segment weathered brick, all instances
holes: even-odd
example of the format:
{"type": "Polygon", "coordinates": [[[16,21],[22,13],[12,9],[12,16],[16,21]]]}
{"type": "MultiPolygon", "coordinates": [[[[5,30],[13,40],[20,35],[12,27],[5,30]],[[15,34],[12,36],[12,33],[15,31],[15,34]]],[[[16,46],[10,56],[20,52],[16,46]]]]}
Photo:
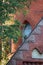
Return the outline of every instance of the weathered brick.
{"type": "Polygon", "coordinates": [[[16,65],[16,60],[12,58],[6,65],[16,65]]]}
{"type": "Polygon", "coordinates": [[[23,52],[22,51],[18,51],[14,56],[14,59],[18,60],[23,59],[23,52]]]}
{"type": "Polygon", "coordinates": [[[26,51],[24,50],[29,50],[29,43],[24,43],[20,48],[19,50],[26,51]]]}
{"type": "Polygon", "coordinates": [[[15,65],[23,65],[23,64],[22,60],[17,60],[16,62],[17,64],[15,65]]]}
{"type": "Polygon", "coordinates": [[[37,42],[43,42],[43,35],[35,35],[36,41],[37,42]]]}
{"type": "Polygon", "coordinates": [[[43,26],[43,18],[38,25],[41,26],[43,26]]]}
{"type": "MultiPolygon", "coordinates": [[[[28,14],[26,14],[26,16],[24,17],[23,13],[20,14],[20,15],[17,15],[17,18],[21,23],[24,23],[25,22],[25,20],[30,23],[31,27],[32,27],[32,30],[36,26],[37,23],[39,23],[36,28],[34,29],[33,33],[31,33],[30,37],[26,40],[26,43],[24,45],[22,45],[22,47],[17,51],[17,53],[13,56],[13,60],[10,61],[8,65],[15,65],[13,62],[14,62],[15,58],[17,62],[16,62],[16,65],[23,65],[21,61],[18,60],[22,60],[22,61],[24,60],[25,61],[26,60],[26,61],[29,61],[30,60],[30,62],[32,61],[32,62],[36,62],[37,61],[37,62],[40,62],[40,60],[38,59],[35,60],[35,59],[32,58],[32,52],[35,48],[38,49],[38,51],[40,51],[41,53],[43,53],[43,20],[41,21],[41,19],[43,17],[43,0],[36,0],[36,2],[32,2],[30,7],[30,12],[28,14]],[[30,42],[27,44],[27,42],[30,42]],[[28,48],[30,49],[28,50],[28,48]],[[34,44],[34,43],[36,43],[34,44]],[[28,45],[28,44],[30,44],[28,45]],[[25,50],[23,51],[23,50],[25,50]],[[41,22],[40,21],[41,21],[41,22]],[[39,22],[40,22],[40,23],[39,22]],[[42,34],[41,34],[42,33],[42,34]],[[31,42],[31,43],[30,43],[31,42]],[[29,47],[28,46],[29,46],[29,47]],[[22,51],[21,50],[22,50],[22,51]]],[[[43,60],[41,60],[41,62],[43,62],[43,60]]],[[[21,44],[21,43],[20,43],[21,44]]],[[[42,65],[43,65],[43,64],[42,65]]]]}
{"type": "Polygon", "coordinates": [[[29,42],[35,42],[35,35],[33,35],[31,34],[29,38],[26,40],[29,42]]]}
{"type": "Polygon", "coordinates": [[[33,34],[37,34],[35,35],[40,34],[41,34],[40,26],[37,25],[37,26],[32,33],[33,34]]]}

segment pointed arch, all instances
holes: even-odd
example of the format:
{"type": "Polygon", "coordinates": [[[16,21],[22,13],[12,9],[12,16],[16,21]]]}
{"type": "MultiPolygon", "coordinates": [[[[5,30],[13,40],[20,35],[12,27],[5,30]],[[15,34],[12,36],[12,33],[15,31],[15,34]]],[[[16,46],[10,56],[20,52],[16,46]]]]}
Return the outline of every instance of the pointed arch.
{"type": "Polygon", "coordinates": [[[22,35],[23,41],[28,37],[32,30],[32,28],[30,24],[26,19],[23,24],[24,24],[23,30],[22,31],[22,35]]]}

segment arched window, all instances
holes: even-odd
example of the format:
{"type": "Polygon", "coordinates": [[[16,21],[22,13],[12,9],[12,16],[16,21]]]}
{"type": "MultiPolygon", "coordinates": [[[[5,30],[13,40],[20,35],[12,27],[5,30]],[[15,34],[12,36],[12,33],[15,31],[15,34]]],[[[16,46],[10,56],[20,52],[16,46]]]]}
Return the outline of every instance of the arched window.
{"type": "Polygon", "coordinates": [[[24,23],[24,27],[22,33],[22,37],[23,41],[28,37],[32,29],[31,25],[26,21],[26,23],[24,23]]]}

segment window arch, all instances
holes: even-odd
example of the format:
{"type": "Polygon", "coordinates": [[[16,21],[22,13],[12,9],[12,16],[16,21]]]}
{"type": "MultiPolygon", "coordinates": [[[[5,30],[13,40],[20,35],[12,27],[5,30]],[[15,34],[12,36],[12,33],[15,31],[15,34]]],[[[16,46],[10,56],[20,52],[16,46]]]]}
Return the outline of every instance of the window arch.
{"type": "Polygon", "coordinates": [[[30,22],[29,24],[26,20],[24,23],[24,26],[22,32],[22,37],[23,41],[28,37],[32,30],[32,28],[30,24],[30,22]]]}

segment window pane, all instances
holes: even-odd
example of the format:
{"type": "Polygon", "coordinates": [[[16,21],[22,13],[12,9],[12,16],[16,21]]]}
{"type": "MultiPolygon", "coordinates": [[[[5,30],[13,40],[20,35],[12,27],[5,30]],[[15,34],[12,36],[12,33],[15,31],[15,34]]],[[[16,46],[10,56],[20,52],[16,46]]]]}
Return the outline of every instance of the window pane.
{"type": "Polygon", "coordinates": [[[32,29],[30,25],[31,24],[26,24],[23,30],[23,39],[27,38],[29,35],[32,29]]]}
{"type": "Polygon", "coordinates": [[[43,59],[43,54],[41,54],[37,51],[39,50],[34,49],[32,53],[32,58],[43,59]]]}

